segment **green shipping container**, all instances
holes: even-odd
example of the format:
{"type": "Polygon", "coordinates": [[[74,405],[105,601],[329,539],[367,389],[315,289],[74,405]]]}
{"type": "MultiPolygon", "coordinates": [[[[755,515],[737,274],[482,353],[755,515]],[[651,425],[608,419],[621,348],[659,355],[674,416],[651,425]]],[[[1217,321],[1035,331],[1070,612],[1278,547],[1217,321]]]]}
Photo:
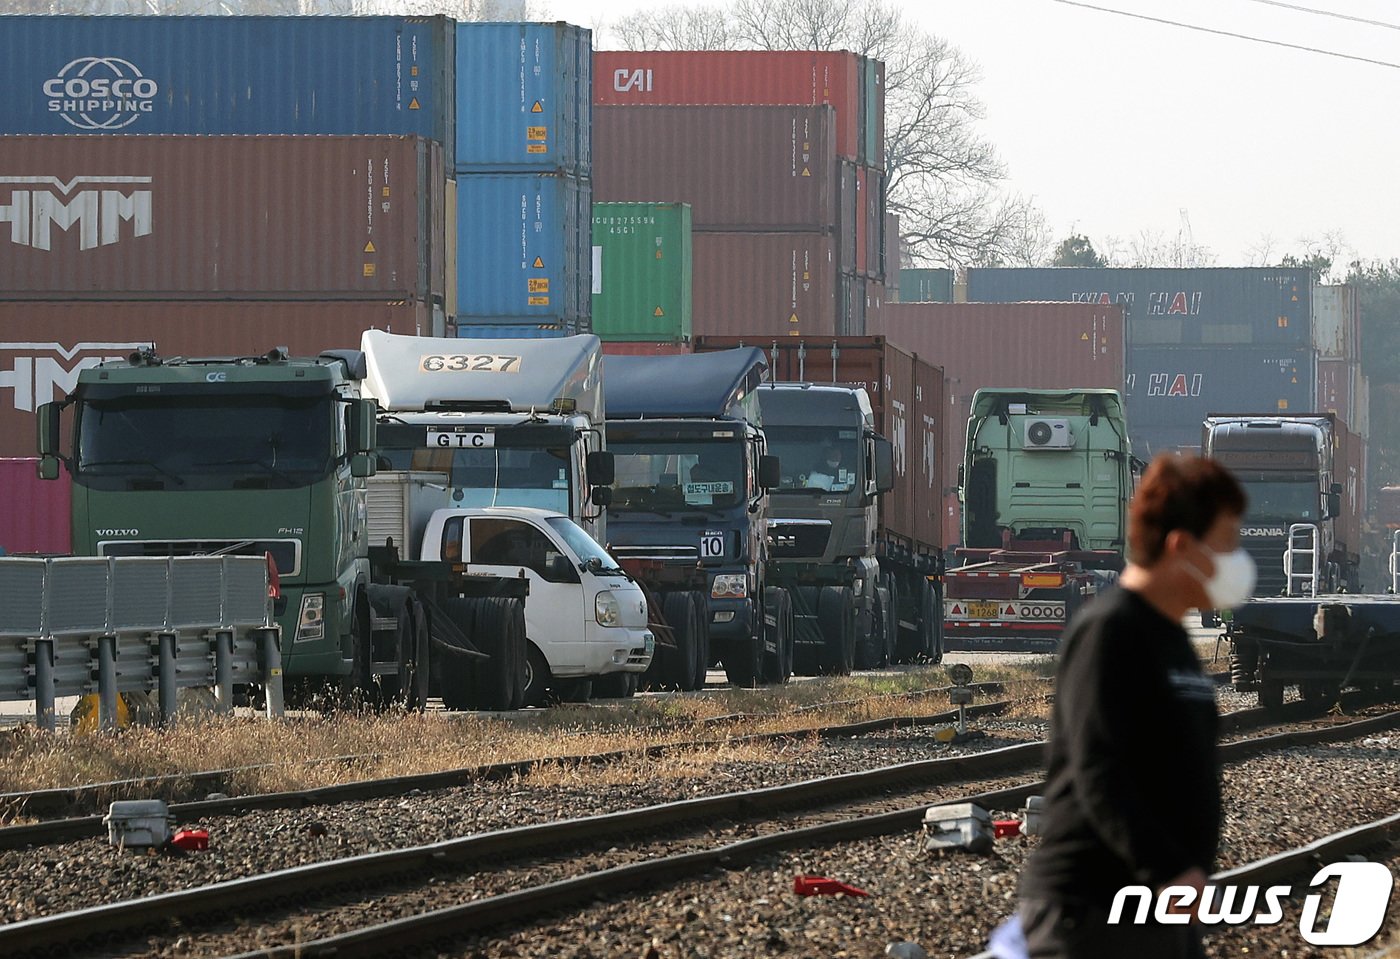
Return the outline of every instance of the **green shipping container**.
{"type": "Polygon", "coordinates": [[[691,209],[688,204],[670,203],[609,202],[593,204],[593,267],[592,312],[593,332],[605,341],[688,342],[692,334],[692,258],[691,209]]]}
{"type": "Polygon", "coordinates": [[[883,95],[880,62],[869,58],[862,58],[861,81],[861,156],[865,165],[879,169],[884,169],[882,134],[883,95]]]}
{"type": "Polygon", "coordinates": [[[899,302],[904,303],[927,302],[953,302],[953,270],[945,268],[907,268],[899,270],[899,302]]]}

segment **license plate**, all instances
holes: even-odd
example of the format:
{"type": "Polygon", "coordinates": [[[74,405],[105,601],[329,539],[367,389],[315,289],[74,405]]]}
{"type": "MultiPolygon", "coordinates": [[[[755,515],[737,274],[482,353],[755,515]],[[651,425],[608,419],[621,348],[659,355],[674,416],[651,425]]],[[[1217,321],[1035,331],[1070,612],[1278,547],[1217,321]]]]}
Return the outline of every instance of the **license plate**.
{"type": "Polygon", "coordinates": [[[969,617],[980,619],[998,619],[1000,612],[1000,604],[996,602],[981,601],[979,602],[968,602],[966,605],[969,617]]]}

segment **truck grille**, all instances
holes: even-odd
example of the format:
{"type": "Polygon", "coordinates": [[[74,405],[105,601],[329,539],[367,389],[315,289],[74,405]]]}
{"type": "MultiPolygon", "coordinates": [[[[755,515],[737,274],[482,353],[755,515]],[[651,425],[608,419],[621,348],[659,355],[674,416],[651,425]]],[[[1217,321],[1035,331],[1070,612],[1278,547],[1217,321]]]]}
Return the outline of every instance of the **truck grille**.
{"type": "Polygon", "coordinates": [[[1257,568],[1257,580],[1254,592],[1256,596],[1269,597],[1283,595],[1286,590],[1286,578],[1284,574],[1283,561],[1284,552],[1287,546],[1286,539],[1282,537],[1251,537],[1242,540],[1241,544],[1254,560],[1257,568]]]}
{"type": "Polygon", "coordinates": [[[114,557],[158,557],[206,555],[217,552],[222,555],[253,556],[272,555],[279,576],[290,577],[300,575],[300,542],[296,540],[264,540],[252,541],[230,540],[178,540],[174,541],[124,541],[99,543],[99,555],[114,557]]]}
{"type": "Polygon", "coordinates": [[[777,559],[821,558],[825,554],[831,534],[831,524],[825,521],[801,522],[769,521],[768,528],[771,556],[777,559]]]}

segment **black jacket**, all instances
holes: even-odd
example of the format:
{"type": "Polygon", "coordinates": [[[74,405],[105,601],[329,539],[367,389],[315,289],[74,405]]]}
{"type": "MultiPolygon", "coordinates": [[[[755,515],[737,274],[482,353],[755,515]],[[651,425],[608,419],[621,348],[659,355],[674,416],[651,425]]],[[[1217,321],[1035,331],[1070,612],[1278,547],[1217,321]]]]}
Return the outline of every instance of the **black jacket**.
{"type": "Polygon", "coordinates": [[[1121,886],[1136,884],[1157,888],[1195,866],[1211,872],[1219,837],[1220,793],[1216,741],[1218,725],[1213,682],[1204,676],[1186,632],[1136,593],[1120,588],[1104,595],[1076,615],[1062,643],[1052,718],[1042,843],[1030,859],[1022,883],[1023,897],[1107,905],[1121,886]]]}

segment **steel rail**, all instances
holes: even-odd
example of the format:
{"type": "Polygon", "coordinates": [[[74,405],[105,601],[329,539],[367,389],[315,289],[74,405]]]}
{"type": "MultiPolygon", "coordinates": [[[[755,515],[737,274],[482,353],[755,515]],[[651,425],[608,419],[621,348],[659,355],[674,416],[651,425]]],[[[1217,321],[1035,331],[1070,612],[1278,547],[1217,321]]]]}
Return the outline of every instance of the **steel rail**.
{"type": "MultiPolygon", "coordinates": [[[[209,913],[248,915],[269,901],[283,898],[301,901],[344,885],[360,885],[414,872],[488,861],[494,867],[542,849],[556,855],[695,821],[766,819],[777,809],[816,808],[853,796],[877,796],[892,789],[937,785],[1040,767],[1045,744],[1035,742],[969,755],[920,762],[577,819],[525,826],[419,846],[334,860],[158,895],[0,925],[0,956],[34,952],[50,957],[68,944],[209,913]]],[[[1400,711],[1375,718],[1236,741],[1220,746],[1221,760],[1232,762],[1272,750],[1348,739],[1400,727],[1400,711]]],[[[832,841],[907,829],[929,806],[921,805],[910,809],[830,823],[785,833],[800,843],[832,841]],[[881,833],[869,832],[870,824],[879,824],[881,833]]],[[[588,896],[615,891],[630,869],[641,869],[639,882],[652,883],[671,868],[659,860],[597,874],[588,896]]],[[[971,798],[983,805],[1006,808],[1043,789],[1045,783],[1038,781],[971,798]]],[[[749,851],[782,848],[781,838],[761,837],[712,853],[718,863],[749,851]]],[[[477,914],[477,921],[501,921],[513,906],[498,902],[495,910],[477,914]]],[[[388,924],[394,928],[376,942],[403,945],[401,926],[388,924]]],[[[701,861],[685,857],[708,855],[690,852],[679,858],[690,864],[701,861]]],[[[461,926],[449,924],[456,931],[471,931],[472,925],[461,926]]],[[[567,882],[589,885],[583,878],[567,882]]],[[[368,936],[367,929],[351,935],[368,936]]]]}

